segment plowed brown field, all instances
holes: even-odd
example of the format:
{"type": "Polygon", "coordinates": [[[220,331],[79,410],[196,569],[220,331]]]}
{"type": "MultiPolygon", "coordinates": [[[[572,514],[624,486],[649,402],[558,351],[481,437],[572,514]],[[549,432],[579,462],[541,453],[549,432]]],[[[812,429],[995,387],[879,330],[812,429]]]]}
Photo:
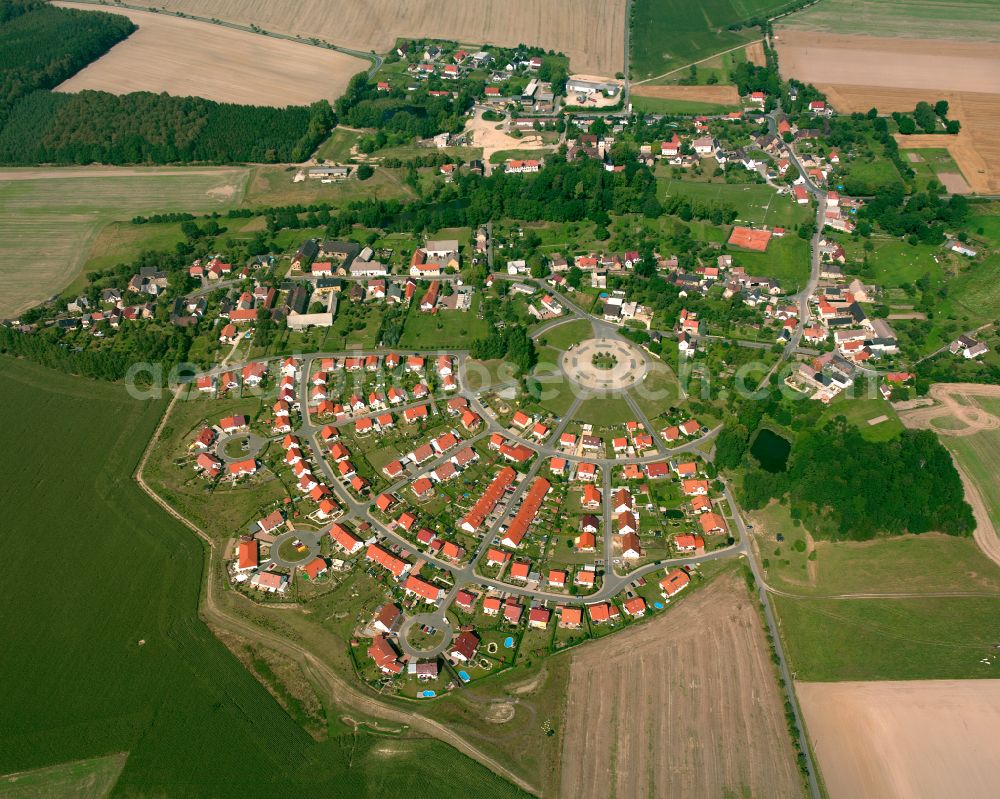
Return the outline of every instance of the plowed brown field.
{"type": "Polygon", "coordinates": [[[162,0],[163,8],[245,24],[254,24],[271,31],[319,38],[354,50],[387,52],[398,38],[432,37],[474,44],[489,43],[502,46],[535,45],[564,52],[570,58],[572,71],[612,76],[624,67],[625,0],[508,0],[499,3],[492,0],[405,0],[295,0],[162,0]]]}
{"type": "Polygon", "coordinates": [[[727,105],[739,105],[740,99],[736,86],[728,85],[665,85],[639,84],[632,88],[632,94],[639,96],[727,105]]]}
{"type": "Polygon", "coordinates": [[[804,792],[785,722],[781,695],[758,614],[742,582],[732,573],[723,575],[661,617],[582,648],[573,656],[562,762],[562,796],[578,799],[653,796],[660,798],[743,796],[798,797],[804,792]]]}
{"type": "Polygon", "coordinates": [[[1000,772],[1000,749],[994,744],[1000,724],[1000,680],[928,681],[800,683],[797,688],[810,738],[813,743],[831,799],[854,799],[858,797],[948,799],[991,799],[996,796],[1000,772]]]}

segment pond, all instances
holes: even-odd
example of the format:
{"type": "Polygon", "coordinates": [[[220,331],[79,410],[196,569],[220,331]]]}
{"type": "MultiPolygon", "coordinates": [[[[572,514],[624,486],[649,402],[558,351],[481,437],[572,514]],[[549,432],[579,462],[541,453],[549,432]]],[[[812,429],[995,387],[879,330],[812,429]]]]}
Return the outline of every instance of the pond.
{"type": "Polygon", "coordinates": [[[750,452],[758,461],[764,470],[774,473],[783,472],[786,468],[791,445],[790,441],[767,428],[762,428],[758,432],[751,445],[750,452]]]}

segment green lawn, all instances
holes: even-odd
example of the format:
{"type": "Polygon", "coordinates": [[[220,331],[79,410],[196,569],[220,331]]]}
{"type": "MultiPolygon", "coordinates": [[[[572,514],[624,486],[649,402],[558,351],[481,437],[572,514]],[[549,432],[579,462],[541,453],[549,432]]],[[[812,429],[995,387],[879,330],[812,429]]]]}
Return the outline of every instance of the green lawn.
{"type": "Polygon", "coordinates": [[[853,160],[849,162],[845,171],[845,180],[857,181],[863,187],[862,192],[875,194],[888,187],[902,183],[902,179],[894,163],[885,158],[879,158],[871,161],[853,160]]]}
{"type": "MultiPolygon", "coordinates": [[[[885,288],[895,288],[907,283],[912,284],[921,277],[928,276],[936,283],[944,278],[944,271],[940,263],[935,261],[936,256],[940,262],[944,253],[940,246],[925,244],[912,245],[894,238],[885,238],[872,236],[871,241],[876,249],[868,254],[868,260],[873,273],[869,280],[885,288]]],[[[845,249],[851,258],[861,259],[865,254],[860,243],[853,242],[848,239],[845,243],[845,249]]]]}
{"type": "MultiPolygon", "coordinates": [[[[89,176],[77,170],[66,170],[67,177],[50,177],[52,170],[7,170],[23,176],[13,180],[0,180],[0,274],[5,288],[0,297],[0,319],[60,292],[81,273],[98,234],[109,222],[129,220],[136,215],[177,211],[199,212],[224,211],[240,201],[248,172],[245,168],[162,168],[128,170],[122,175],[89,176]]],[[[105,263],[117,264],[115,247],[104,249],[105,263]]],[[[121,251],[127,256],[135,245],[134,238],[121,251]]]]}
{"type": "Polygon", "coordinates": [[[873,441],[885,441],[895,437],[903,431],[903,426],[891,404],[881,398],[851,398],[841,395],[830,404],[817,424],[821,426],[837,416],[844,416],[857,427],[864,438],[873,441]],[[888,419],[875,425],[868,424],[869,420],[877,418],[888,415],[888,419]]]}
{"type": "MultiPolygon", "coordinates": [[[[485,320],[476,317],[482,294],[477,293],[472,300],[472,306],[469,311],[439,311],[433,314],[421,312],[416,301],[410,306],[399,343],[402,348],[424,349],[445,348],[465,348],[472,340],[487,336],[489,329],[485,320]]],[[[418,290],[417,298],[422,296],[418,290]]]]}
{"type": "Polygon", "coordinates": [[[557,350],[565,351],[571,346],[593,337],[593,328],[589,320],[580,319],[580,320],[569,321],[551,328],[542,333],[538,340],[539,345],[543,343],[557,350]]]}
{"type": "Polygon", "coordinates": [[[344,730],[335,708],[329,707],[331,739],[316,744],[197,618],[205,551],[193,534],[162,511],[132,480],[133,470],[164,409],[164,401],[133,401],[122,386],[88,381],[3,358],[0,362],[0,399],[6,408],[20,408],[32,430],[31,447],[25,447],[22,427],[7,424],[0,433],[2,484],[7,503],[8,529],[18,533],[5,536],[8,593],[25,598],[1,614],[6,644],[0,652],[0,672],[16,687],[0,696],[0,773],[6,774],[126,751],[129,758],[114,790],[121,795],[244,797],[261,793],[442,796],[459,795],[472,783],[487,798],[523,795],[481,766],[436,741],[388,739],[344,730]]]}
{"type": "Polygon", "coordinates": [[[739,110],[739,106],[683,100],[668,98],[647,97],[632,94],[631,100],[634,110],[639,113],[689,115],[717,115],[739,110]]]}
{"type": "Polygon", "coordinates": [[[637,0],[633,6],[631,25],[631,56],[632,78],[637,79],[655,76],[761,37],[758,28],[747,28],[737,31],[728,30],[732,25],[756,17],[763,17],[786,5],[788,0],[701,0],[695,12],[686,0],[637,0]]]}
{"type": "Polygon", "coordinates": [[[745,266],[747,272],[756,275],[778,279],[786,292],[795,292],[807,281],[810,270],[810,253],[809,242],[801,239],[796,235],[790,234],[780,238],[772,238],[765,253],[758,253],[735,250],[731,251],[735,264],[745,266]]]}
{"type": "Polygon", "coordinates": [[[784,227],[789,229],[811,219],[813,214],[809,208],[797,205],[790,196],[779,196],[775,190],[765,184],[733,184],[724,182],[719,177],[712,182],[678,179],[664,176],[657,179],[660,197],[683,196],[693,203],[698,202],[730,207],[736,211],[738,223],[784,227]]]}
{"type": "Polygon", "coordinates": [[[490,155],[489,160],[491,164],[503,164],[507,159],[524,160],[528,160],[532,159],[541,160],[551,152],[551,148],[545,149],[529,148],[531,149],[518,149],[502,150],[494,152],[490,155]]]}
{"type": "Polygon", "coordinates": [[[573,418],[582,423],[591,423],[596,428],[607,428],[624,423],[635,418],[635,414],[624,399],[608,398],[592,398],[583,401],[573,418]]]}

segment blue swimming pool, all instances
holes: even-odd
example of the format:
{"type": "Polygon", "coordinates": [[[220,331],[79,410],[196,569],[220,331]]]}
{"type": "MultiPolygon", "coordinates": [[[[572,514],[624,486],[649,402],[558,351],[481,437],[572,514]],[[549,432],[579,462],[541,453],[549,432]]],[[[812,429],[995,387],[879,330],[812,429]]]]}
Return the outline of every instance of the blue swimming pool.
{"type": "Polygon", "coordinates": [[[654,603],[654,607],[657,609],[662,609],[664,608],[664,604],[658,601],[654,603]]]}
{"type": "Polygon", "coordinates": [[[458,673],[459,677],[465,682],[470,682],[470,677],[467,672],[461,669],[458,673]]]}
{"type": "Polygon", "coordinates": [[[422,698],[431,698],[436,696],[436,692],[432,690],[425,690],[418,693],[418,696],[422,698]]]}
{"type": "Polygon", "coordinates": [[[504,641],[504,647],[510,649],[514,647],[514,641],[513,637],[507,637],[504,641]]]}

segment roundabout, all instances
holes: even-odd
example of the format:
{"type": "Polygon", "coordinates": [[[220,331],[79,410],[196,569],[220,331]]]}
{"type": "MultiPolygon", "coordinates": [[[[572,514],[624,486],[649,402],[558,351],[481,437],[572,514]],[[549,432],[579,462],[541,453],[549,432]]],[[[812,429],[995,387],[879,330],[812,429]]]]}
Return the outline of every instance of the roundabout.
{"type": "Polygon", "coordinates": [[[594,338],[583,341],[573,349],[563,354],[560,363],[561,369],[572,382],[589,391],[598,392],[623,391],[636,385],[642,380],[648,369],[647,357],[638,346],[626,340],[607,338],[594,338]]]}
{"type": "Polygon", "coordinates": [[[220,436],[215,447],[217,456],[225,463],[232,463],[249,458],[257,458],[267,446],[269,440],[254,433],[246,432],[220,436]]]}
{"type": "Polygon", "coordinates": [[[418,658],[433,658],[443,653],[451,642],[454,634],[450,623],[443,611],[417,614],[406,618],[398,634],[398,639],[401,649],[405,654],[418,658]],[[425,627],[433,629],[433,633],[424,632],[425,627]]]}
{"type": "Polygon", "coordinates": [[[270,550],[270,559],[279,566],[287,568],[295,568],[319,556],[321,550],[320,543],[321,533],[313,531],[298,530],[285,533],[277,537],[272,544],[270,550]],[[300,543],[296,547],[296,542],[300,543]]]}

